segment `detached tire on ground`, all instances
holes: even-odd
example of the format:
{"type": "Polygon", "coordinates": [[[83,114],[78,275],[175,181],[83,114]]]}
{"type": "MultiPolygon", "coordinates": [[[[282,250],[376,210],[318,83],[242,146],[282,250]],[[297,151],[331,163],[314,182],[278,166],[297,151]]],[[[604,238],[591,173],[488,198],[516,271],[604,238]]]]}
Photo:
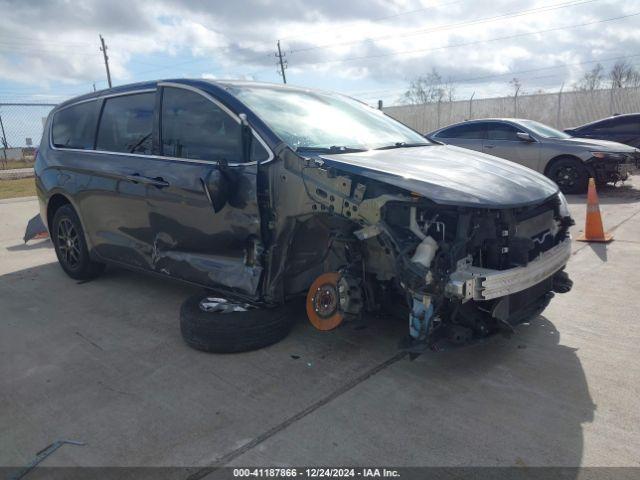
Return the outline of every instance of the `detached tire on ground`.
{"type": "Polygon", "coordinates": [[[292,328],[295,318],[295,310],[288,305],[273,308],[251,309],[244,311],[206,311],[201,308],[201,301],[208,296],[202,293],[188,298],[182,305],[180,312],[180,326],[182,335],[186,343],[191,347],[200,351],[222,353],[230,353],[241,352],[259,349],[278,342],[288,335],[292,328]]]}

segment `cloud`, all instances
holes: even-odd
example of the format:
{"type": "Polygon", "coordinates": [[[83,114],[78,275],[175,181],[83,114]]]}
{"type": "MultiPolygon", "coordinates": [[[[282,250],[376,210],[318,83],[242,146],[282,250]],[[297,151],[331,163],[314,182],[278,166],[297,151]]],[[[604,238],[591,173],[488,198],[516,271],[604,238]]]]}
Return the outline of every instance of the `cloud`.
{"type": "MultiPolygon", "coordinates": [[[[98,46],[98,32],[107,38],[112,75],[121,82],[138,80],[140,75],[166,76],[202,64],[208,71],[200,75],[204,78],[257,76],[247,71],[275,71],[274,46],[280,38],[292,75],[319,82],[343,80],[349,84],[398,85],[435,67],[446,78],[457,80],[495,75],[507,76],[481,81],[478,85],[509,81],[508,73],[618,56],[639,51],[640,32],[632,26],[639,17],[575,28],[567,27],[633,13],[633,5],[611,0],[573,0],[574,6],[551,9],[569,0],[523,0],[516,3],[506,0],[457,1],[453,0],[293,0],[211,1],[201,0],[122,0],[34,1],[0,0],[0,80],[39,87],[54,84],[84,85],[104,77],[104,65],[98,46]],[[531,32],[552,29],[556,31],[536,35],[531,32]],[[526,15],[517,12],[534,9],[539,10],[526,15]],[[221,72],[210,70],[213,61],[221,72]]],[[[562,67],[546,72],[547,78],[555,75],[556,84],[575,81],[591,64],[562,67]]],[[[539,82],[530,74],[531,85],[539,82]]],[[[522,75],[526,88],[528,76],[522,75]]]]}

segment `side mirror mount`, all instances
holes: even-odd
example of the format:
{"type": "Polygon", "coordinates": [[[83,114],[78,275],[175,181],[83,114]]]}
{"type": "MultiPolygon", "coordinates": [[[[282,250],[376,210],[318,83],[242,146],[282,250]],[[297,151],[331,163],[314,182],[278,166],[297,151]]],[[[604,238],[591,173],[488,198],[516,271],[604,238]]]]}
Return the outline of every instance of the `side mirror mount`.
{"type": "Polygon", "coordinates": [[[517,136],[521,141],[528,142],[530,143],[535,141],[531,136],[531,135],[525,132],[517,132],[516,134],[517,136]]]}
{"type": "Polygon", "coordinates": [[[245,113],[239,113],[240,123],[240,138],[241,150],[242,162],[246,163],[251,161],[251,156],[253,136],[251,128],[248,121],[245,113]]]}

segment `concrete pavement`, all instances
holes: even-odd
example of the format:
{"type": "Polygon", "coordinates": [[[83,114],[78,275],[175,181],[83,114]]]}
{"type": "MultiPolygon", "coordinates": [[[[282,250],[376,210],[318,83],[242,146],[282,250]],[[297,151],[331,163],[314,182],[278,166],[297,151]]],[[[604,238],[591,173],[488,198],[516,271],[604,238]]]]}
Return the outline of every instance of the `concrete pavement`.
{"type": "Polygon", "coordinates": [[[7,180],[34,177],[34,170],[32,166],[28,168],[12,169],[4,170],[0,170],[0,180],[7,180]]]}
{"type": "MultiPolygon", "coordinates": [[[[280,343],[260,351],[231,355],[212,355],[191,350],[181,341],[177,317],[180,303],[194,288],[112,268],[98,280],[79,284],[62,274],[48,240],[22,245],[25,222],[38,211],[35,199],[0,201],[0,465],[24,465],[53,440],[69,438],[88,442],[84,447],[63,447],[42,464],[52,466],[122,466],[290,465],[517,466],[640,466],[640,313],[637,288],[640,278],[640,178],[636,176],[624,187],[600,191],[606,229],[613,228],[616,240],[608,245],[575,244],[568,270],[575,282],[572,293],[556,296],[544,314],[523,325],[512,339],[494,337],[482,345],[445,353],[423,355],[412,361],[397,355],[397,341],[407,328],[403,322],[373,318],[326,333],[314,331],[302,313],[291,335],[280,343]]],[[[576,220],[574,237],[583,226],[585,195],[568,198],[576,220]]]]}

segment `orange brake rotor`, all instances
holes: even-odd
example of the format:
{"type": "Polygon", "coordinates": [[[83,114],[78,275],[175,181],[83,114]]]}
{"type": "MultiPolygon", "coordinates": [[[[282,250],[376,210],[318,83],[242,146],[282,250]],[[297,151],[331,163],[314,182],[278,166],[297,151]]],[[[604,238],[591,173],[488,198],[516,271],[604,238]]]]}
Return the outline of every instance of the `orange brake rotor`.
{"type": "Polygon", "coordinates": [[[331,330],[340,325],[344,319],[344,315],[339,308],[338,282],[340,278],[339,272],[329,272],[321,275],[315,280],[309,289],[306,301],[306,309],[308,317],[311,323],[316,329],[324,331],[331,330]]]}

